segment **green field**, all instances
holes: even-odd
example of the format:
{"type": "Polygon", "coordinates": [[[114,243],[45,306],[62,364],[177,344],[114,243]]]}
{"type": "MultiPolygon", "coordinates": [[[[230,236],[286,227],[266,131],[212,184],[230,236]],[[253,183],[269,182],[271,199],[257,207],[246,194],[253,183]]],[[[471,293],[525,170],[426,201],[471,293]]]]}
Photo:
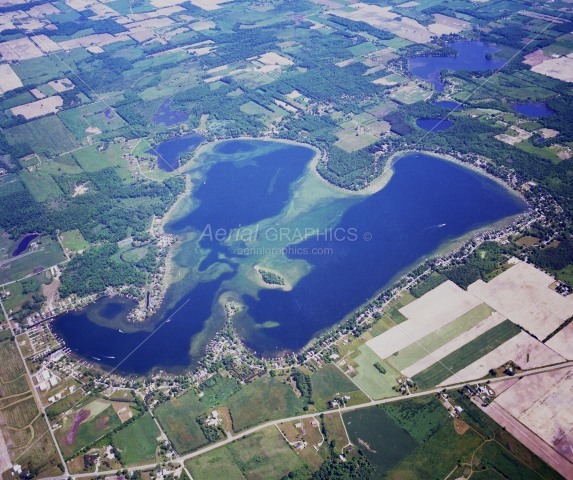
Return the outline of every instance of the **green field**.
{"type": "Polygon", "coordinates": [[[23,184],[18,175],[14,174],[7,174],[0,177],[0,196],[6,196],[10,195],[14,193],[23,191],[25,188],[23,184]]]}
{"type": "Polygon", "coordinates": [[[62,232],[60,236],[62,244],[67,249],[75,252],[84,250],[88,248],[89,244],[84,238],[79,230],[70,230],[72,231],[62,232]]]}
{"type": "Polygon", "coordinates": [[[73,155],[79,165],[87,172],[96,172],[111,167],[117,167],[116,172],[126,183],[130,183],[133,179],[126,163],[122,156],[124,152],[129,152],[129,149],[123,151],[122,146],[127,144],[111,143],[104,151],[99,151],[96,144],[83,148],[74,152],[73,155]]]}
{"type": "Polygon", "coordinates": [[[66,258],[58,242],[49,237],[45,236],[35,240],[39,246],[38,250],[20,255],[4,265],[4,269],[0,270],[0,284],[17,280],[31,274],[35,271],[51,267],[66,260],[66,258]]]}
{"type": "Polygon", "coordinates": [[[418,384],[421,389],[430,388],[439,384],[451,376],[456,372],[464,368],[499,346],[514,336],[521,332],[520,328],[508,320],[492,328],[467,344],[443,358],[441,361],[434,364],[411,378],[418,384]]]}
{"type": "Polygon", "coordinates": [[[127,466],[137,465],[151,463],[156,460],[157,438],[160,434],[159,430],[148,412],[143,416],[123,429],[112,437],[112,444],[120,451],[122,463],[127,466]]]}
{"type": "Polygon", "coordinates": [[[87,396],[82,390],[77,390],[73,392],[75,393],[69,395],[54,403],[47,406],[45,410],[47,415],[49,419],[54,419],[63,413],[73,408],[81,401],[87,396]]]}
{"type": "Polygon", "coordinates": [[[357,371],[357,375],[353,377],[353,381],[367,394],[374,399],[378,399],[395,396],[398,394],[393,388],[397,384],[396,379],[400,374],[386,362],[382,361],[367,345],[362,345],[359,349],[353,356],[351,363],[357,371]],[[382,374],[373,365],[378,362],[386,368],[387,374],[382,374]]]}
{"type": "Polygon", "coordinates": [[[70,458],[85,447],[91,444],[115,428],[121,425],[121,421],[112,406],[110,405],[99,413],[86,421],[81,423],[71,445],[66,441],[66,437],[73,423],[74,417],[79,411],[73,412],[65,418],[63,427],[56,431],[56,438],[65,457],[70,458]]]}
{"type": "Polygon", "coordinates": [[[436,350],[464,332],[468,330],[490,316],[493,311],[489,306],[484,303],[477,306],[452,322],[425,336],[416,342],[403,349],[385,360],[400,371],[425,357],[430,353],[436,350]]]}
{"type": "Polygon", "coordinates": [[[302,412],[302,403],[296,396],[292,389],[275,378],[263,377],[246,386],[230,397],[224,404],[230,409],[234,431],[240,431],[250,426],[270,420],[293,416],[302,412]]]}
{"type": "Polygon", "coordinates": [[[125,126],[125,121],[112,110],[108,110],[108,116],[104,112],[107,108],[108,102],[101,102],[88,105],[84,105],[73,109],[66,110],[58,114],[63,122],[76,137],[80,141],[84,139],[89,135],[95,136],[86,131],[89,128],[98,128],[103,133],[114,131],[125,126]]]}
{"type": "Polygon", "coordinates": [[[32,196],[39,202],[50,201],[62,196],[63,192],[52,177],[52,176],[42,170],[35,172],[30,172],[27,170],[21,170],[19,173],[20,178],[32,196]]]}
{"type": "Polygon", "coordinates": [[[348,395],[351,397],[350,404],[354,404],[367,402],[368,398],[333,364],[327,364],[326,366],[311,375],[311,380],[313,400],[318,409],[325,409],[327,402],[333,399],[335,395],[348,395]]]}
{"type": "Polygon", "coordinates": [[[37,153],[51,156],[77,148],[79,145],[75,138],[59,119],[55,116],[49,116],[10,128],[4,131],[9,143],[13,145],[22,143],[29,144],[32,149],[37,153]]]}
{"type": "Polygon", "coordinates": [[[159,406],[155,411],[156,416],[175,448],[180,454],[197,448],[207,443],[207,441],[195,419],[205,413],[207,409],[193,392],[189,392],[179,397],[171,400],[159,406]]]}
{"type": "Polygon", "coordinates": [[[376,470],[377,475],[382,476],[406,457],[412,451],[416,448],[417,442],[402,428],[397,424],[379,407],[373,407],[350,412],[342,416],[352,443],[362,449],[376,470]]]}
{"type": "Polygon", "coordinates": [[[278,480],[283,478],[291,472],[301,473],[301,478],[306,478],[309,473],[308,468],[286,442],[275,427],[269,427],[240,440],[202,455],[186,462],[186,466],[195,480],[247,479],[252,480],[278,480]]]}

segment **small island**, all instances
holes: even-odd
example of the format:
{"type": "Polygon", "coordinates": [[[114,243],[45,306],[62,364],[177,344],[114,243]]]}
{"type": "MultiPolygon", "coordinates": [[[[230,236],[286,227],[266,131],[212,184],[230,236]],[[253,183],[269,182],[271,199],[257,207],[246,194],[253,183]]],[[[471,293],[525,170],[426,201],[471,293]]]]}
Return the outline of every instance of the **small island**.
{"type": "Polygon", "coordinates": [[[264,268],[258,265],[255,265],[254,268],[258,274],[255,278],[256,283],[260,286],[266,288],[276,289],[280,289],[286,291],[290,291],[292,288],[292,286],[288,280],[278,272],[265,267],[264,268]]]}
{"type": "Polygon", "coordinates": [[[262,280],[266,283],[270,285],[285,285],[285,280],[279,275],[273,272],[267,270],[259,269],[259,273],[261,276],[262,280]]]}

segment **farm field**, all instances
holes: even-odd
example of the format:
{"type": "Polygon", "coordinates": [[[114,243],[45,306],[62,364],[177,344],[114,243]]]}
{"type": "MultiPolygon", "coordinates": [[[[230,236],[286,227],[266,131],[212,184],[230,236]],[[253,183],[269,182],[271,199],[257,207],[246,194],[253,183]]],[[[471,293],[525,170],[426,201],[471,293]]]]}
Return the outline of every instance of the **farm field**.
{"type": "Polygon", "coordinates": [[[332,364],[327,364],[326,366],[311,375],[311,379],[313,398],[316,406],[320,409],[326,408],[326,404],[336,396],[345,395],[350,395],[352,404],[364,402],[369,400],[337,367],[332,364]]]}
{"type": "Polygon", "coordinates": [[[233,430],[237,432],[255,424],[274,419],[294,416],[302,411],[302,404],[290,387],[273,378],[263,377],[246,386],[232,396],[224,404],[229,408],[233,422],[233,430]],[[258,408],[253,408],[254,404],[258,408]]]}
{"type": "Polygon", "coordinates": [[[429,352],[433,352],[458,336],[487,318],[492,313],[492,309],[485,304],[480,304],[471,310],[450,323],[432,332],[386,359],[387,362],[400,371],[420,360],[426,356],[429,352]]]}
{"type": "Polygon", "coordinates": [[[0,270],[0,284],[14,281],[25,277],[37,271],[40,271],[60,263],[66,260],[62,250],[58,242],[47,236],[45,236],[36,240],[39,246],[37,250],[25,253],[16,257],[12,260],[5,261],[0,270]]]}
{"type": "Polygon", "coordinates": [[[366,345],[362,345],[355,354],[352,355],[352,360],[348,363],[355,369],[356,373],[351,379],[368,395],[374,399],[379,399],[399,395],[393,388],[396,384],[396,379],[399,375],[399,372],[378,357],[375,352],[366,345]],[[374,363],[380,363],[386,370],[387,374],[382,374],[379,370],[374,367],[374,363]]]}
{"type": "Polygon", "coordinates": [[[544,344],[535,339],[525,332],[519,332],[519,333],[469,365],[456,373],[442,382],[444,385],[461,381],[468,381],[473,379],[485,377],[488,373],[489,369],[498,367],[511,360],[523,369],[528,369],[563,362],[564,358],[544,344]]]}
{"type": "Polygon", "coordinates": [[[0,342],[0,392],[2,399],[0,407],[0,423],[4,426],[0,435],[0,445],[6,454],[0,455],[0,468],[7,470],[14,463],[29,465],[45,476],[61,475],[61,471],[56,466],[58,462],[57,451],[48,432],[48,427],[46,421],[39,412],[25,376],[25,370],[14,342],[5,340],[0,342]]]}
{"type": "Polygon", "coordinates": [[[291,472],[308,473],[309,469],[286,442],[278,430],[274,427],[270,427],[245,438],[185,462],[195,480],[218,480],[222,478],[264,480],[279,480],[291,472]]]}
{"type": "Polygon", "coordinates": [[[423,389],[428,388],[438,385],[449,377],[454,373],[464,368],[507,341],[521,332],[517,326],[508,320],[506,320],[466,344],[462,347],[443,358],[438,362],[427,368],[411,378],[423,389]]]}
{"type": "Polygon", "coordinates": [[[55,116],[49,116],[7,129],[5,132],[8,142],[12,144],[25,143],[29,143],[33,150],[37,153],[50,156],[74,149],[80,145],[71,133],[59,119],[55,116]]]}
{"type": "Polygon", "coordinates": [[[122,463],[128,466],[151,463],[156,460],[156,451],[158,443],[157,439],[160,433],[155,422],[148,413],[147,413],[123,429],[112,437],[112,444],[120,451],[122,463]]]}
{"type": "Polygon", "coordinates": [[[414,343],[436,330],[452,322],[476,307],[483,302],[463,290],[451,281],[446,281],[420,298],[413,301],[399,310],[408,320],[401,323],[399,328],[393,328],[370,340],[367,344],[382,360],[414,343]]]}
{"type": "Polygon", "coordinates": [[[56,438],[64,456],[69,459],[82,449],[91,444],[115,428],[121,425],[121,421],[112,406],[107,402],[100,400],[95,400],[90,403],[83,406],[78,410],[73,411],[61,420],[63,426],[56,431],[56,438]]]}
{"type": "Polygon", "coordinates": [[[155,414],[160,423],[176,449],[180,454],[197,448],[207,443],[207,441],[195,419],[205,413],[207,409],[193,392],[189,392],[181,396],[173,399],[161,405],[155,410],[155,414]]]}
{"type": "Polygon", "coordinates": [[[567,319],[573,315],[573,300],[572,296],[564,297],[548,287],[555,281],[554,279],[545,273],[531,265],[521,261],[515,260],[513,266],[487,283],[479,280],[468,287],[468,292],[481,299],[497,311],[542,340],[557,328],[567,319]]]}

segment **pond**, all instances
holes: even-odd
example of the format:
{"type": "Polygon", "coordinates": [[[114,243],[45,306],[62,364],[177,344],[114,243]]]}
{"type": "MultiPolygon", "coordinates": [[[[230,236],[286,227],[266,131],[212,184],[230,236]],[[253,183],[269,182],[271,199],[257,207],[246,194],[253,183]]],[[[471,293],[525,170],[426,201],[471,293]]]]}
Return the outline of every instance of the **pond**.
{"type": "Polygon", "coordinates": [[[518,103],[511,105],[514,111],[528,117],[532,118],[548,116],[554,115],[554,112],[548,108],[545,102],[538,102],[536,103],[518,103]]]}

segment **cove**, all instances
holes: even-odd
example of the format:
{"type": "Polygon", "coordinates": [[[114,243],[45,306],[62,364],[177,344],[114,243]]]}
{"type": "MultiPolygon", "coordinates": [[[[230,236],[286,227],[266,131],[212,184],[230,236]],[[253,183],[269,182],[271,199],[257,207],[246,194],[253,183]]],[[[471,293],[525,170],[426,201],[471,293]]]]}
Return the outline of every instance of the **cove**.
{"type": "Polygon", "coordinates": [[[481,71],[500,68],[504,63],[503,61],[490,58],[490,55],[500,50],[483,42],[459,41],[448,45],[457,51],[457,55],[444,57],[428,56],[415,57],[410,59],[408,63],[411,72],[417,76],[432,83],[438,92],[442,92],[446,86],[441,80],[440,73],[445,70],[451,70],[456,71],[460,70],[477,71],[481,71]]]}
{"type": "Polygon", "coordinates": [[[130,305],[108,307],[118,299],[103,299],[80,311],[60,315],[51,325],[71,350],[86,358],[125,373],[145,374],[154,369],[183,370],[201,354],[205,345],[225,321],[223,304],[230,298],[244,307],[232,321],[245,344],[260,355],[269,356],[298,350],[321,331],[333,325],[417,262],[473,231],[522,212],[527,208],[524,202],[497,182],[474,171],[443,159],[419,153],[406,154],[393,165],[394,173],[385,187],[370,195],[351,194],[328,184],[318,176],[310,162],[315,152],[307,147],[274,141],[234,140],[219,143],[205,148],[188,170],[193,186],[192,192],[166,226],[168,232],[179,235],[182,241],[173,258],[179,274],[169,289],[163,306],[144,331],[124,322],[130,305]],[[292,286],[291,290],[265,288],[256,269],[257,265],[276,271],[292,286]]]}
{"type": "Polygon", "coordinates": [[[166,141],[152,148],[146,152],[158,157],[158,167],[162,170],[169,172],[176,170],[179,166],[179,162],[178,158],[180,154],[194,151],[199,146],[203,140],[203,136],[196,133],[192,133],[188,135],[166,141]]]}

